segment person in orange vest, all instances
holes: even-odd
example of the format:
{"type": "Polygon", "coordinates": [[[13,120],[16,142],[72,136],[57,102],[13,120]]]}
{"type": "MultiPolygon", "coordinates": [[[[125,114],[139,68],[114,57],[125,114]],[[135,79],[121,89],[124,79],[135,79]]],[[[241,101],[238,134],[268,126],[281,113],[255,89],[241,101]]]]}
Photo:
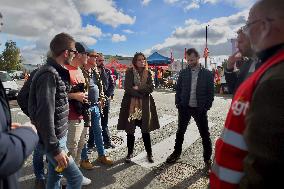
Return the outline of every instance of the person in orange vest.
{"type": "Polygon", "coordinates": [[[26,73],[28,72],[25,72],[24,77],[24,81],[27,81],[29,77],[30,76],[26,73]]]}
{"type": "Polygon", "coordinates": [[[256,65],[256,71],[239,87],[234,95],[231,106],[226,118],[225,127],[221,136],[216,142],[215,153],[215,159],[210,178],[210,189],[233,189],[237,188],[246,189],[278,188],[283,185],[284,171],[284,144],[283,140],[284,132],[284,102],[284,26],[283,22],[284,14],[284,7],[283,0],[260,0],[251,8],[247,23],[243,28],[244,33],[247,35],[251,43],[252,48],[257,54],[259,61],[256,65]]]}

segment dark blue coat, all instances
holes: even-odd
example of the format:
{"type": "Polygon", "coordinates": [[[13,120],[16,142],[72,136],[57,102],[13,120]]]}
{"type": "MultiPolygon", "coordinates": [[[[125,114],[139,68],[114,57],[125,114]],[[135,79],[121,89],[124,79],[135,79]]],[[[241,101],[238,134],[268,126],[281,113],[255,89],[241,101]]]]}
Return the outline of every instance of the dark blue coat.
{"type": "Polygon", "coordinates": [[[108,97],[112,96],[114,94],[115,84],[113,78],[111,76],[111,71],[108,69],[104,67],[102,68],[101,77],[103,83],[105,96],[106,95],[108,97]]]}
{"type": "Polygon", "coordinates": [[[0,189],[14,189],[18,188],[17,179],[17,172],[21,167],[27,157],[31,154],[35,147],[38,142],[38,137],[36,133],[30,128],[24,127],[13,130],[10,129],[11,125],[11,116],[10,109],[2,83],[0,82],[0,140],[0,189]]]}
{"type": "MultiPolygon", "coordinates": [[[[208,110],[211,108],[214,98],[214,83],[213,74],[208,70],[202,67],[201,68],[198,74],[198,76],[196,90],[196,94],[197,104],[200,109],[203,109],[208,110]]],[[[189,67],[185,69],[180,71],[176,89],[175,103],[177,107],[185,107],[189,106],[190,95],[191,89],[191,70],[189,67]]]]}

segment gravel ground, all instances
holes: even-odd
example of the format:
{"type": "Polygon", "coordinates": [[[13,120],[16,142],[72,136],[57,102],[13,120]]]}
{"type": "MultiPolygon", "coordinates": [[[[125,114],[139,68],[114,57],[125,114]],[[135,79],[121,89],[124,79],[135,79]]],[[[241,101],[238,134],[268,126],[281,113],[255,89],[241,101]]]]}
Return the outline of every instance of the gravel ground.
{"type": "MultiPolygon", "coordinates": [[[[134,163],[126,164],[123,162],[126,155],[127,149],[126,147],[109,151],[107,154],[115,161],[114,165],[109,167],[96,163],[95,169],[90,171],[83,171],[83,174],[87,177],[92,179],[92,185],[83,188],[113,188],[117,189],[124,188],[133,188],[137,189],[144,188],[152,189],[177,188],[206,188],[208,183],[208,179],[204,173],[203,167],[202,148],[201,139],[199,138],[188,148],[183,152],[181,158],[177,163],[170,165],[164,163],[152,168],[146,168],[134,163]]],[[[230,96],[216,96],[212,107],[208,114],[209,122],[213,123],[213,127],[210,129],[212,144],[214,144],[221,131],[231,100],[230,96]]],[[[159,89],[152,93],[155,100],[159,117],[161,117],[165,114],[177,116],[177,111],[174,104],[174,92],[170,90],[159,89]]],[[[29,157],[25,163],[21,171],[20,185],[22,189],[29,189],[33,188],[34,178],[32,167],[31,157],[29,157]]],[[[152,144],[154,145],[162,141],[175,133],[177,129],[177,122],[174,121],[157,131],[151,133],[152,144]]],[[[14,121],[25,122],[28,120],[17,108],[17,104],[14,100],[10,102],[12,110],[14,121]]],[[[120,106],[121,101],[123,94],[123,90],[118,89],[110,106],[114,108],[120,106]]],[[[135,149],[134,156],[144,151],[142,139],[138,139],[135,144],[135,149]]],[[[115,137],[118,132],[113,126],[111,132],[115,137]]],[[[91,153],[90,158],[94,160],[96,159],[96,153],[91,153]]],[[[118,116],[119,112],[111,113],[110,117],[118,116]]]]}

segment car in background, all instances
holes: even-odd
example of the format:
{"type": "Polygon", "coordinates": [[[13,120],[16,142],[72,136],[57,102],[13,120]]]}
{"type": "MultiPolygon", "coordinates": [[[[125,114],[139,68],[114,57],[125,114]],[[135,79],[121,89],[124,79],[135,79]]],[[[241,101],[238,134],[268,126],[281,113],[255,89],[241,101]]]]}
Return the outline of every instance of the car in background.
{"type": "Polygon", "coordinates": [[[24,79],[24,72],[22,71],[15,70],[11,70],[9,73],[10,76],[14,79],[24,79]]]}
{"type": "Polygon", "coordinates": [[[0,71],[0,79],[4,87],[6,94],[9,98],[16,98],[18,96],[19,88],[17,84],[13,78],[12,80],[12,77],[5,71],[0,71]]]}

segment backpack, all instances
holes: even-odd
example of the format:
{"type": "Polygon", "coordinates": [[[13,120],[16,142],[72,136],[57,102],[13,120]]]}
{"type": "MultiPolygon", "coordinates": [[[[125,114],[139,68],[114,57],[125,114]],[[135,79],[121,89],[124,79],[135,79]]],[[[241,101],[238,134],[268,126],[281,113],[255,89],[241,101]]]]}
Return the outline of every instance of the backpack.
{"type": "Polygon", "coordinates": [[[35,69],[35,70],[31,72],[30,76],[24,84],[22,88],[21,89],[18,94],[17,101],[19,106],[25,115],[26,114],[29,118],[28,107],[28,103],[29,97],[30,87],[32,83],[32,80],[34,76],[38,69],[35,69]]]}

